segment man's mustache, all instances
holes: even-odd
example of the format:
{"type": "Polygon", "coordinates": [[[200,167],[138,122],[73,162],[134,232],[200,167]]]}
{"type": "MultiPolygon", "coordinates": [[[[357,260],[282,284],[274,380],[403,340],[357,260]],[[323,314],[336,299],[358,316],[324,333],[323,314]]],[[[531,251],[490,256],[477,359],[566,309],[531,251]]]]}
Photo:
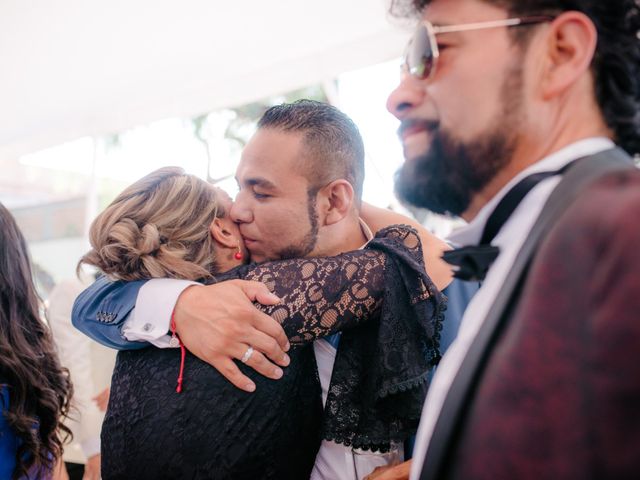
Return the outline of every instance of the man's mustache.
{"type": "Polygon", "coordinates": [[[439,122],[435,120],[419,119],[406,119],[401,121],[401,123],[397,131],[397,134],[401,140],[407,136],[407,135],[421,131],[431,132],[437,129],[439,125],[439,122]]]}

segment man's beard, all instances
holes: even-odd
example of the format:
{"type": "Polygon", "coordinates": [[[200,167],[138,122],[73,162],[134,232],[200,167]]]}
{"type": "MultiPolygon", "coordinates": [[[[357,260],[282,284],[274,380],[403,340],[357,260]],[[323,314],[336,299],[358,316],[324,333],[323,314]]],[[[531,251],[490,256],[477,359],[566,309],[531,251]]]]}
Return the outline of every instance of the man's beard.
{"type": "Polygon", "coordinates": [[[294,244],[288,246],[276,253],[278,259],[301,258],[308,256],[314,249],[318,240],[319,227],[318,217],[316,209],[316,197],[318,190],[314,189],[310,189],[308,192],[308,203],[307,203],[310,228],[302,240],[294,244]]]}
{"type": "Polygon", "coordinates": [[[508,71],[502,89],[503,107],[493,128],[471,141],[463,142],[454,138],[450,133],[439,128],[432,132],[432,140],[429,150],[424,154],[414,159],[406,161],[396,175],[395,186],[397,194],[401,201],[441,214],[460,215],[469,208],[473,196],[487,186],[510,161],[515,147],[517,135],[514,131],[521,121],[522,67],[518,65],[508,71]]]}

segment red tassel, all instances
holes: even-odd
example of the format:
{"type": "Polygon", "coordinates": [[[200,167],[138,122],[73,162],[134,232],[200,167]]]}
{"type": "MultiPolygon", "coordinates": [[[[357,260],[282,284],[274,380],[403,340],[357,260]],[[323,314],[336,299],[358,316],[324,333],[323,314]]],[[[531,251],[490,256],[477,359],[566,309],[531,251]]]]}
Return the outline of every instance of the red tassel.
{"type": "Polygon", "coordinates": [[[172,313],[170,325],[172,336],[172,340],[176,338],[180,346],[181,354],[181,359],[179,373],[177,381],[176,393],[181,393],[183,385],[183,377],[185,362],[186,350],[181,340],[176,332],[176,325],[174,317],[174,313],[172,313]]]}
{"type": "Polygon", "coordinates": [[[183,381],[183,375],[185,362],[186,350],[184,346],[180,340],[181,357],[181,361],[179,373],[176,390],[177,393],[181,393],[182,389],[183,381]]]}

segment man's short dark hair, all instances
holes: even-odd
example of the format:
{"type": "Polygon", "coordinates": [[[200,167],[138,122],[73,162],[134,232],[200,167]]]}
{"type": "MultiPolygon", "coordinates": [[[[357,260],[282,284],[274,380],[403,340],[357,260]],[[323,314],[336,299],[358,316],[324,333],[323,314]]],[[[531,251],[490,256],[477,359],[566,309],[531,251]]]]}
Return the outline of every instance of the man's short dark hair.
{"type": "MultiPolygon", "coordinates": [[[[594,24],[598,33],[598,40],[595,54],[591,67],[594,77],[596,99],[607,125],[614,133],[616,143],[631,154],[640,154],[640,39],[638,35],[640,31],[640,7],[636,0],[484,0],[485,2],[507,10],[512,17],[535,15],[556,15],[566,11],[579,11],[588,16],[594,24]]],[[[431,0],[392,0],[391,14],[404,16],[420,14],[431,0]]],[[[518,36],[517,29],[512,29],[516,38],[527,38],[518,36]]]]}
{"type": "Polygon", "coordinates": [[[271,107],[267,110],[258,122],[258,128],[272,128],[287,132],[302,133],[305,153],[299,166],[300,172],[308,179],[312,189],[318,189],[337,179],[346,179],[353,187],[357,201],[361,201],[364,176],[364,145],[357,126],[347,115],[329,104],[310,100],[299,100],[292,103],[285,103],[271,107]]]}

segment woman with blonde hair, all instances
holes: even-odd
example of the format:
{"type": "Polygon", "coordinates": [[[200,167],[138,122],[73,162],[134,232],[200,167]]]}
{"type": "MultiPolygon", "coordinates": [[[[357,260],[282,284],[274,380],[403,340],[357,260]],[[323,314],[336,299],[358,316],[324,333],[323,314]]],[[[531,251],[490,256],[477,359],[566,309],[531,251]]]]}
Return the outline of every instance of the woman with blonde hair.
{"type": "Polygon", "coordinates": [[[71,432],[60,422],[68,413],[72,389],[67,372],[61,367],[49,329],[40,316],[40,302],[33,281],[32,272],[25,240],[10,212],[0,203],[0,479],[32,478],[37,479],[51,478],[55,464],[62,454],[64,437],[71,432]]]}
{"type": "Polygon", "coordinates": [[[283,301],[275,306],[256,306],[282,323],[293,347],[288,353],[292,360],[282,379],[275,381],[262,377],[238,362],[238,367],[258,385],[253,395],[237,389],[213,368],[183,350],[149,348],[119,352],[108,411],[103,428],[103,477],[107,479],[126,478],[232,478],[293,479],[308,478],[322,438],[366,449],[385,450],[416,431],[428,382],[428,375],[438,357],[438,337],[444,300],[424,271],[424,259],[419,236],[410,226],[391,226],[380,231],[364,249],[332,257],[294,259],[246,265],[247,254],[236,224],[227,215],[233,201],[224,192],[178,168],[165,168],[148,175],[122,192],[93,223],[90,234],[92,250],[80,261],[96,266],[115,281],[168,277],[214,282],[235,279],[262,281],[283,301]],[[333,372],[343,388],[331,392],[325,408],[332,413],[323,417],[319,382],[311,341],[343,330],[341,345],[333,372]]]}
{"type": "MultiPolygon", "coordinates": [[[[229,258],[227,245],[219,234],[226,228],[237,230],[227,216],[231,200],[225,192],[192,175],[186,174],[183,169],[176,167],[164,167],[144,177],[123,191],[93,222],[89,235],[92,248],[79,262],[98,267],[102,272],[114,279],[127,281],[143,279],[168,277],[195,280],[212,279],[214,272],[227,270],[244,262],[229,258]]],[[[234,235],[232,249],[236,249],[240,242],[234,235]]]]}

